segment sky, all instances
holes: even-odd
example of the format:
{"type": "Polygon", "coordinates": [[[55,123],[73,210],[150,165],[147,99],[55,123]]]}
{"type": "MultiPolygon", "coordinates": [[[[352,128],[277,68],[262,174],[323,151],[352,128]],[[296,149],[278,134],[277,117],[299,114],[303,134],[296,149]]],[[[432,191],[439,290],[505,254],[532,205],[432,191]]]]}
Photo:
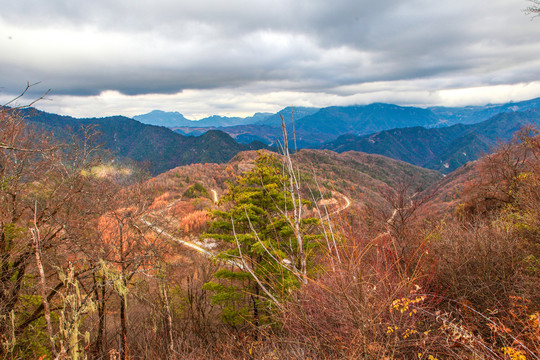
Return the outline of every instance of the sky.
{"type": "Polygon", "coordinates": [[[79,117],[118,115],[133,116],[154,110],[177,111],[194,120],[213,114],[227,116],[249,116],[256,112],[275,112],[287,106],[308,106],[319,107],[380,102],[417,106],[443,105],[448,106],[477,105],[523,100],[540,97],[540,19],[523,12],[531,3],[526,0],[271,0],[91,0],[18,0],[2,2],[0,15],[0,104],[4,104],[24,90],[28,83],[36,83],[18,103],[24,105],[51,88],[51,92],[35,106],[46,111],[79,117]]]}

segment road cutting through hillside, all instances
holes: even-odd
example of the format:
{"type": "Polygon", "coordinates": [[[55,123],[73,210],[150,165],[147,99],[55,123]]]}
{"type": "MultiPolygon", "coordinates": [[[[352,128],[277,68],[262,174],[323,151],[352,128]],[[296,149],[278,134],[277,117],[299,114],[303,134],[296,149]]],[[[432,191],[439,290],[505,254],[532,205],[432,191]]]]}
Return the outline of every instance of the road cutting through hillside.
{"type": "Polygon", "coordinates": [[[336,214],[342,212],[347,209],[347,208],[351,206],[351,202],[349,198],[346,196],[342,194],[338,194],[341,195],[343,199],[344,199],[346,203],[345,206],[332,212],[330,215],[336,214]]]}
{"type": "MultiPolygon", "coordinates": [[[[142,221],[159,235],[163,235],[168,238],[169,238],[178,243],[186,246],[210,258],[213,258],[217,255],[200,246],[191,242],[181,239],[169,233],[164,229],[150,222],[143,216],[141,219],[142,221]]],[[[214,204],[218,204],[218,195],[216,190],[212,189],[214,204]]],[[[226,262],[243,268],[242,264],[232,261],[228,261],[226,262]]],[[[168,209],[178,202],[183,199],[179,199],[166,206],[168,207],[164,209],[168,209]]],[[[163,210],[159,211],[162,212],[163,210]]]]}
{"type": "Polygon", "coordinates": [[[203,248],[195,244],[178,238],[170,234],[163,229],[154,224],[150,222],[143,216],[141,219],[144,223],[155,231],[159,235],[163,235],[177,242],[193,249],[210,257],[216,256],[214,254],[203,248]]]}
{"type": "MultiPolygon", "coordinates": [[[[216,255],[206,249],[191,242],[180,239],[169,233],[163,229],[154,224],[150,222],[143,216],[141,219],[142,221],[159,235],[163,235],[168,238],[178,243],[186,246],[198,252],[211,259],[214,259],[216,255]]],[[[227,263],[238,267],[242,269],[244,268],[243,264],[232,260],[222,260],[227,263]]]]}
{"type": "MultiPolygon", "coordinates": [[[[145,216],[141,217],[141,221],[148,226],[159,235],[162,235],[178,243],[186,246],[198,252],[211,259],[214,259],[217,254],[215,254],[200,246],[192,242],[181,239],[169,233],[164,229],[154,224],[147,220],[145,216]]],[[[329,214],[331,215],[342,212],[351,206],[351,202],[348,197],[342,194],[336,193],[335,194],[340,194],[345,201],[345,206],[334,211],[329,214]]],[[[243,269],[245,267],[242,263],[232,260],[222,260],[225,262],[243,269]]],[[[217,190],[211,189],[212,194],[213,192],[214,203],[218,203],[218,199],[217,190]]],[[[173,204],[169,204],[168,208],[173,204]]],[[[173,203],[179,202],[178,200],[173,203]]]]}
{"type": "Polygon", "coordinates": [[[218,195],[216,190],[212,189],[211,190],[212,194],[213,192],[213,199],[215,204],[218,204],[219,200],[218,199],[218,195]]]}

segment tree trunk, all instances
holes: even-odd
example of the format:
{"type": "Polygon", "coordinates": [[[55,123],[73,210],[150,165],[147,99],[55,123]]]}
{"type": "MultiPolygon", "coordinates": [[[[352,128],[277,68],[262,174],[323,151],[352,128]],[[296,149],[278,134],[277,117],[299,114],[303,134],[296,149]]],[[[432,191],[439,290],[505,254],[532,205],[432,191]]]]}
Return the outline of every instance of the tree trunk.
{"type": "Polygon", "coordinates": [[[162,290],[165,310],[166,322],[165,321],[166,326],[166,330],[168,342],[169,342],[168,347],[169,354],[168,355],[169,358],[174,359],[174,348],[173,327],[172,316],[168,296],[167,289],[163,281],[160,286],[162,290]]]}
{"type": "Polygon", "coordinates": [[[105,320],[106,322],[105,315],[106,306],[105,299],[105,280],[102,276],[99,280],[94,276],[94,281],[95,287],[94,291],[96,296],[98,315],[98,327],[96,339],[95,346],[94,350],[96,354],[98,359],[104,358],[104,344],[105,320]],[[99,290],[101,287],[101,293],[99,290]]]}
{"type": "Polygon", "coordinates": [[[251,297],[253,305],[253,322],[255,326],[256,329],[255,334],[255,340],[258,340],[259,319],[259,312],[257,300],[259,297],[260,293],[259,286],[256,286],[255,289],[256,296],[251,295],[251,297]]]}
{"type": "MultiPolygon", "coordinates": [[[[56,357],[57,354],[54,337],[51,320],[50,309],[47,297],[46,284],[46,280],[41,256],[40,237],[39,230],[35,224],[33,229],[31,229],[36,260],[36,265],[39,273],[40,281],[40,289],[46,324],[51,349],[51,353],[56,357]]],[[[34,223],[36,220],[34,216],[34,223]]],[[[37,202],[36,205],[37,208],[37,202]]]]}
{"type": "Polygon", "coordinates": [[[126,311],[126,296],[124,293],[121,298],[120,309],[121,332],[121,343],[120,360],[126,360],[127,358],[127,334],[126,311]]]}

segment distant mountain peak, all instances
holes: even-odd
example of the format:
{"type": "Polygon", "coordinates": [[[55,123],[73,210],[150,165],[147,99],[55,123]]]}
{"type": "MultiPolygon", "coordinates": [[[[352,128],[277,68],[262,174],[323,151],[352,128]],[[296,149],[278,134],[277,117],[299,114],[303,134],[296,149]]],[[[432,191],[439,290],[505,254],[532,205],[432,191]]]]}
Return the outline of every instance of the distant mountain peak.
{"type": "Polygon", "coordinates": [[[164,126],[166,127],[183,126],[182,124],[190,123],[192,121],[187,119],[180,113],[176,111],[174,112],[168,112],[160,110],[154,110],[146,114],[134,116],[133,119],[138,121],[144,124],[151,125],[164,126]]]}
{"type": "Polygon", "coordinates": [[[251,124],[263,119],[272,114],[262,113],[257,113],[250,117],[243,118],[239,117],[230,117],[218,115],[214,115],[198,120],[193,120],[187,119],[180,113],[176,111],[172,112],[168,112],[160,110],[154,110],[146,114],[134,116],[133,119],[145,124],[163,126],[171,128],[184,127],[221,127],[241,125],[251,124]]]}

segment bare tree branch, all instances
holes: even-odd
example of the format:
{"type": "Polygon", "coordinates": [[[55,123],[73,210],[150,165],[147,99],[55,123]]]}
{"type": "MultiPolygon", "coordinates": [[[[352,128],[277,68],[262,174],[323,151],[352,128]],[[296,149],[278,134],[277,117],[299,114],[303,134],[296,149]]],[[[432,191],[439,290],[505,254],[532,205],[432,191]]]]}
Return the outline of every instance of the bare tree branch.
{"type": "MultiPolygon", "coordinates": [[[[18,100],[25,96],[28,91],[34,86],[38,85],[41,82],[32,83],[31,85],[28,81],[27,84],[25,88],[20,94],[3,105],[2,108],[8,108],[9,106],[9,110],[16,110],[31,107],[36,103],[46,98],[46,97],[51,91],[51,89],[49,89],[39,97],[36,99],[27,104],[18,106],[11,106],[9,105],[14,103],[18,100]]],[[[4,111],[4,109],[0,109],[0,112],[4,111]]]]}

